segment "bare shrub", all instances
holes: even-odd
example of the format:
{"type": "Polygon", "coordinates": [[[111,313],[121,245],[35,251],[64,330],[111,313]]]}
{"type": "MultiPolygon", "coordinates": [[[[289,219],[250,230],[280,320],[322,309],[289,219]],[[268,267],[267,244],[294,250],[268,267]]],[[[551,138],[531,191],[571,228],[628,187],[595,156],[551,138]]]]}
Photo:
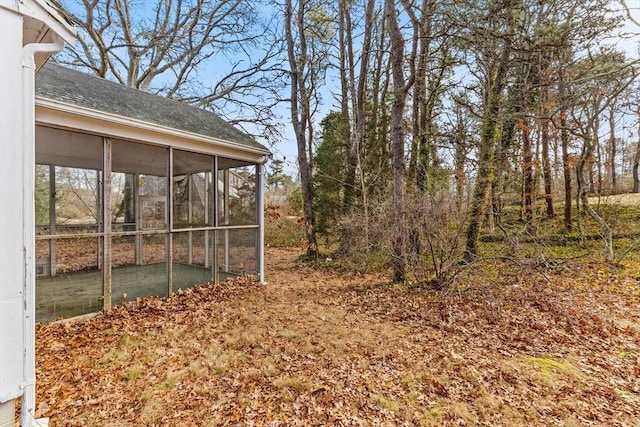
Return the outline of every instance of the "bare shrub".
{"type": "Polygon", "coordinates": [[[442,289],[451,283],[459,271],[459,262],[463,254],[465,231],[464,226],[465,216],[464,212],[458,209],[455,196],[445,191],[431,193],[417,194],[407,200],[406,226],[409,246],[407,267],[413,280],[418,283],[428,284],[438,289],[442,289]]]}
{"type": "MultiPolygon", "coordinates": [[[[461,258],[464,247],[464,213],[458,209],[455,196],[445,191],[429,194],[425,193],[406,198],[404,221],[402,226],[406,251],[408,279],[412,282],[426,284],[441,289],[447,286],[459,271],[458,263],[461,258]]],[[[378,264],[388,264],[393,253],[391,236],[393,227],[390,201],[386,200],[379,203],[372,203],[368,218],[359,213],[353,213],[342,218],[337,227],[340,237],[340,248],[337,255],[355,267],[359,268],[367,266],[374,267],[378,264]]]]}
{"type": "Polygon", "coordinates": [[[353,268],[367,270],[384,266],[389,262],[391,251],[391,217],[390,213],[391,206],[390,199],[378,203],[372,203],[366,218],[361,212],[354,212],[341,218],[336,225],[336,231],[339,236],[339,246],[336,255],[353,268]]]}

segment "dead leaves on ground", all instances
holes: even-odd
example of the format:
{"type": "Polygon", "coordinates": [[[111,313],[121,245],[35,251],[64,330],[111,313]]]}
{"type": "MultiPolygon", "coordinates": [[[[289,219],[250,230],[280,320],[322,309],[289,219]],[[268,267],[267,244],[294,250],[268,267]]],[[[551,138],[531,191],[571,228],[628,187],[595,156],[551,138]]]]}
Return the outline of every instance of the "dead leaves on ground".
{"type": "Polygon", "coordinates": [[[152,298],[116,307],[111,314],[83,321],[39,325],[37,330],[38,416],[51,416],[51,425],[150,425],[284,425],[540,425],[639,425],[640,407],[640,311],[632,271],[608,271],[603,267],[577,266],[573,269],[547,272],[551,283],[531,277],[517,279],[518,270],[503,271],[504,283],[485,283],[480,275],[466,277],[474,286],[445,293],[403,285],[388,285],[383,278],[371,275],[344,275],[295,263],[296,252],[270,248],[267,256],[269,285],[264,287],[247,280],[195,287],[164,299],[152,298]]]}

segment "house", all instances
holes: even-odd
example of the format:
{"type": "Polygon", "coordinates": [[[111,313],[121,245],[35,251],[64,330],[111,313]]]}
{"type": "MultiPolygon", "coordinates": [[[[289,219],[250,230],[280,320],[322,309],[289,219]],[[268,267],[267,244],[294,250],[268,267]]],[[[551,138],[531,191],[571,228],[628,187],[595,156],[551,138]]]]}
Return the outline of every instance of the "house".
{"type": "Polygon", "coordinates": [[[46,425],[46,420],[35,420],[35,321],[111,308],[113,304],[147,295],[163,295],[206,281],[217,281],[247,273],[263,281],[263,164],[270,151],[212,113],[50,64],[44,65],[49,56],[75,41],[75,31],[55,0],[0,0],[0,173],[0,324],[0,427],[14,426],[15,399],[21,398],[21,426],[46,425]]]}

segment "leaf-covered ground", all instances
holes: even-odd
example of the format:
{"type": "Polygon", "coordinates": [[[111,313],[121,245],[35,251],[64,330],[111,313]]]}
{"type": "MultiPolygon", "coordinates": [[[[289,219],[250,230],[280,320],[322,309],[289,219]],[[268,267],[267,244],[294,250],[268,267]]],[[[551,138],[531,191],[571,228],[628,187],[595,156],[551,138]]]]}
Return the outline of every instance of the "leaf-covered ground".
{"type": "Polygon", "coordinates": [[[495,426],[640,426],[640,269],[611,267],[585,261],[540,265],[498,259],[468,268],[459,277],[460,285],[445,294],[409,285],[389,285],[385,277],[347,273],[300,264],[295,250],[268,249],[268,287],[245,281],[197,287],[164,299],[154,298],[117,307],[111,315],[80,321],[39,325],[37,329],[38,417],[50,417],[50,426],[212,426],[219,425],[274,426],[486,425],[495,426]]]}

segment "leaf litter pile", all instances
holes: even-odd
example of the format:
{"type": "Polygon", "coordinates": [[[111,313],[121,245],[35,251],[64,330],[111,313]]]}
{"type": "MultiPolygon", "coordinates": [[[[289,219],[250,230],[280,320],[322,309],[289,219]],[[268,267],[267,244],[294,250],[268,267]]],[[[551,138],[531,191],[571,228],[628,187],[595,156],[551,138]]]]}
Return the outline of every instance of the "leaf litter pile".
{"type": "Polygon", "coordinates": [[[384,276],[342,273],[329,267],[317,268],[297,262],[297,251],[269,248],[266,255],[268,287],[245,280],[193,287],[167,298],[150,298],[116,307],[112,313],[85,320],[37,325],[37,417],[50,417],[50,426],[206,426],[229,425],[256,426],[326,425],[331,426],[461,426],[640,425],[640,273],[633,268],[610,267],[588,262],[531,270],[493,264],[468,269],[465,285],[443,293],[412,285],[390,285],[384,276]]]}

